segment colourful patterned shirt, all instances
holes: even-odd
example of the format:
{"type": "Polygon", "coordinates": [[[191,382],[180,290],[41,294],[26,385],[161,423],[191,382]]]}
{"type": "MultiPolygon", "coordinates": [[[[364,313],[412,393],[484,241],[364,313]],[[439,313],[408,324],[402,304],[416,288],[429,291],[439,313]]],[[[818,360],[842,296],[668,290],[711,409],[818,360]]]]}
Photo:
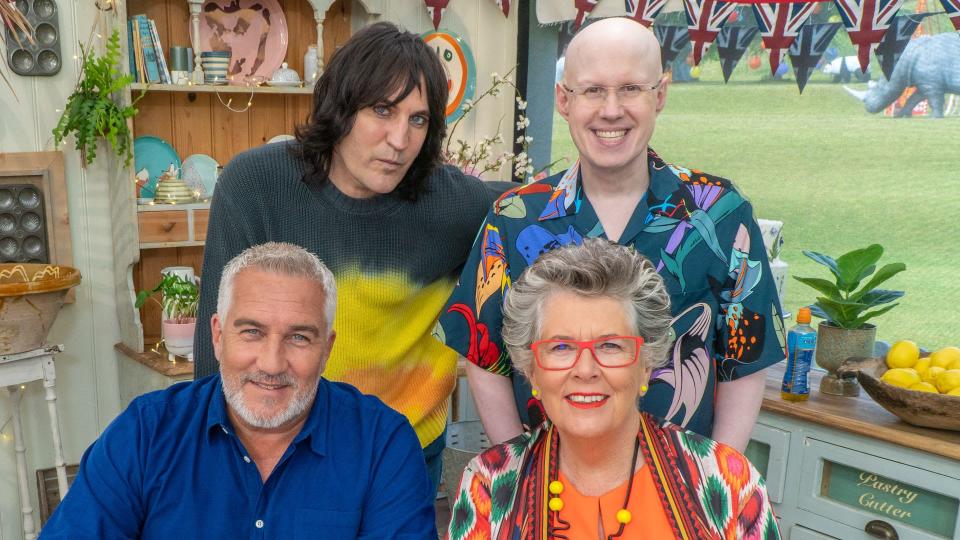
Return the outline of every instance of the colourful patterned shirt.
{"type": "MultiPolygon", "coordinates": [[[[728,180],[665,163],[651,150],[648,155],[650,186],[617,242],[635,247],[655,264],[671,294],[676,339],[670,363],[654,372],[642,406],[645,411],[708,437],[712,434],[717,383],[737,379],[777,363],[785,357],[783,320],[762,237],[750,204],[728,180]]],[[[578,163],[564,173],[509,191],[496,201],[482,226],[458,284],[439,320],[437,335],[473,363],[495,373],[511,376],[512,368],[500,336],[502,301],[511,284],[540,254],[561,245],[580,242],[584,237],[606,237],[602,226],[581,185],[578,163]]],[[[530,399],[529,386],[524,377],[513,377],[520,418],[529,425],[539,424],[543,414],[538,400],[530,399]]]]}
{"type": "MultiPolygon", "coordinates": [[[[730,447],[643,414],[638,435],[645,465],[649,466],[659,501],[639,501],[645,505],[660,504],[666,512],[673,538],[702,540],[727,539],[775,540],[781,537],[766,490],[764,479],[746,457],[730,447]]],[[[561,515],[548,511],[547,478],[544,471],[553,470],[557,465],[549,463],[557,453],[558,436],[551,425],[547,424],[506,443],[493,447],[471,460],[465,468],[451,514],[447,540],[538,540],[561,537],[549,533],[554,528],[562,532],[561,515]]],[[[636,527],[643,522],[634,521],[625,527],[623,538],[646,538],[636,527]]]]}

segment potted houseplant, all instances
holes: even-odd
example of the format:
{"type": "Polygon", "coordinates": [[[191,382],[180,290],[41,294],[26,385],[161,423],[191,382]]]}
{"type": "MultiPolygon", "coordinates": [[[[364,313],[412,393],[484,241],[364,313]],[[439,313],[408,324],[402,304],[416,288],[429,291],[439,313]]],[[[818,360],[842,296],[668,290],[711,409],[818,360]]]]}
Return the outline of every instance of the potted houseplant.
{"type": "Polygon", "coordinates": [[[120,66],[121,52],[119,32],[115,29],[106,43],[104,55],[100,56],[82,47],[82,66],[81,75],[73,92],[68,98],[57,125],[53,130],[55,146],[59,146],[71,133],[75,139],[75,146],[81,155],[81,164],[84,168],[95,160],[98,140],[106,140],[117,156],[124,160],[124,164],[128,165],[132,158],[131,132],[127,121],[137,114],[136,102],[143,97],[143,93],[127,106],[120,102],[120,92],[134,80],[133,75],[124,73],[120,66]]]}
{"type": "Polygon", "coordinates": [[[799,281],[811,287],[821,294],[811,308],[812,315],[825,319],[818,326],[816,355],[816,362],[830,373],[821,380],[820,391],[829,394],[854,396],[859,394],[859,386],[854,378],[839,379],[836,369],[849,357],[868,357],[873,355],[876,327],[867,321],[887,312],[898,304],[892,302],[905,295],[903,291],[880,289],[879,285],[906,269],[905,263],[888,263],[878,269],[877,264],[883,253],[883,248],[877,243],[864,248],[853,250],[835,259],[817,252],[803,251],[804,255],[827,267],[833,276],[833,281],[819,278],[794,277],[799,281]]]}
{"type": "Polygon", "coordinates": [[[162,302],[158,301],[162,309],[162,330],[165,347],[169,353],[186,357],[192,361],[193,343],[198,303],[198,286],[192,281],[186,279],[175,273],[164,274],[161,280],[152,290],[138,292],[135,307],[140,309],[146,301],[157,293],[162,294],[162,302]]]}

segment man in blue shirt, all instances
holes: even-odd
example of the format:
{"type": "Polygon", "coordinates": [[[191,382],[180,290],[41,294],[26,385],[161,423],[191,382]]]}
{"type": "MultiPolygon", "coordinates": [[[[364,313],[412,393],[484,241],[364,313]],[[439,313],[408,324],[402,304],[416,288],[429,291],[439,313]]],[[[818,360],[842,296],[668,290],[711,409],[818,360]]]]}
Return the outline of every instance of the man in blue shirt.
{"type": "Polygon", "coordinates": [[[351,386],[321,379],[335,336],[332,327],[337,293],[332,274],[317,257],[292,244],[268,243],[246,249],[225,266],[218,297],[218,309],[211,319],[212,337],[221,373],[137,398],[83,455],[79,473],[70,491],[41,532],[42,539],[213,538],[436,539],[432,493],[418,439],[406,419],[374,397],[363,395],[351,386]]]}

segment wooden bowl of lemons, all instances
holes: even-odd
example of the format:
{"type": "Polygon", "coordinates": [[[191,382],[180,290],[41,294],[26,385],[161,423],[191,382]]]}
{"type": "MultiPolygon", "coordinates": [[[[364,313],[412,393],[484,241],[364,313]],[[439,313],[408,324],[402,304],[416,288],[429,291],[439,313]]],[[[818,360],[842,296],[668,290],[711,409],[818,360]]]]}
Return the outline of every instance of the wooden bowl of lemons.
{"type": "Polygon", "coordinates": [[[907,423],[919,426],[939,429],[960,430],[960,348],[948,347],[927,355],[921,355],[915,344],[908,342],[896,342],[885,358],[850,359],[841,367],[840,372],[854,372],[863,389],[881,406],[907,423]]]}

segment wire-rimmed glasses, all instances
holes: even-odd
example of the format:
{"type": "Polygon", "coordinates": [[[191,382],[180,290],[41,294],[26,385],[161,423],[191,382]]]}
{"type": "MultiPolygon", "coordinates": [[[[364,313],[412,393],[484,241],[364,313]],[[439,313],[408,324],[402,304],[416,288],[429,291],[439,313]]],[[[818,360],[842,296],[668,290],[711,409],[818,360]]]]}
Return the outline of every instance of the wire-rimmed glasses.
{"type": "Polygon", "coordinates": [[[562,83],[561,85],[564,90],[575,95],[585,98],[585,100],[594,104],[605,103],[612,90],[620,103],[628,103],[635,100],[647,92],[656,91],[661,85],[663,81],[662,79],[655,84],[630,83],[618,86],[589,85],[577,87],[569,87],[562,83]]]}

